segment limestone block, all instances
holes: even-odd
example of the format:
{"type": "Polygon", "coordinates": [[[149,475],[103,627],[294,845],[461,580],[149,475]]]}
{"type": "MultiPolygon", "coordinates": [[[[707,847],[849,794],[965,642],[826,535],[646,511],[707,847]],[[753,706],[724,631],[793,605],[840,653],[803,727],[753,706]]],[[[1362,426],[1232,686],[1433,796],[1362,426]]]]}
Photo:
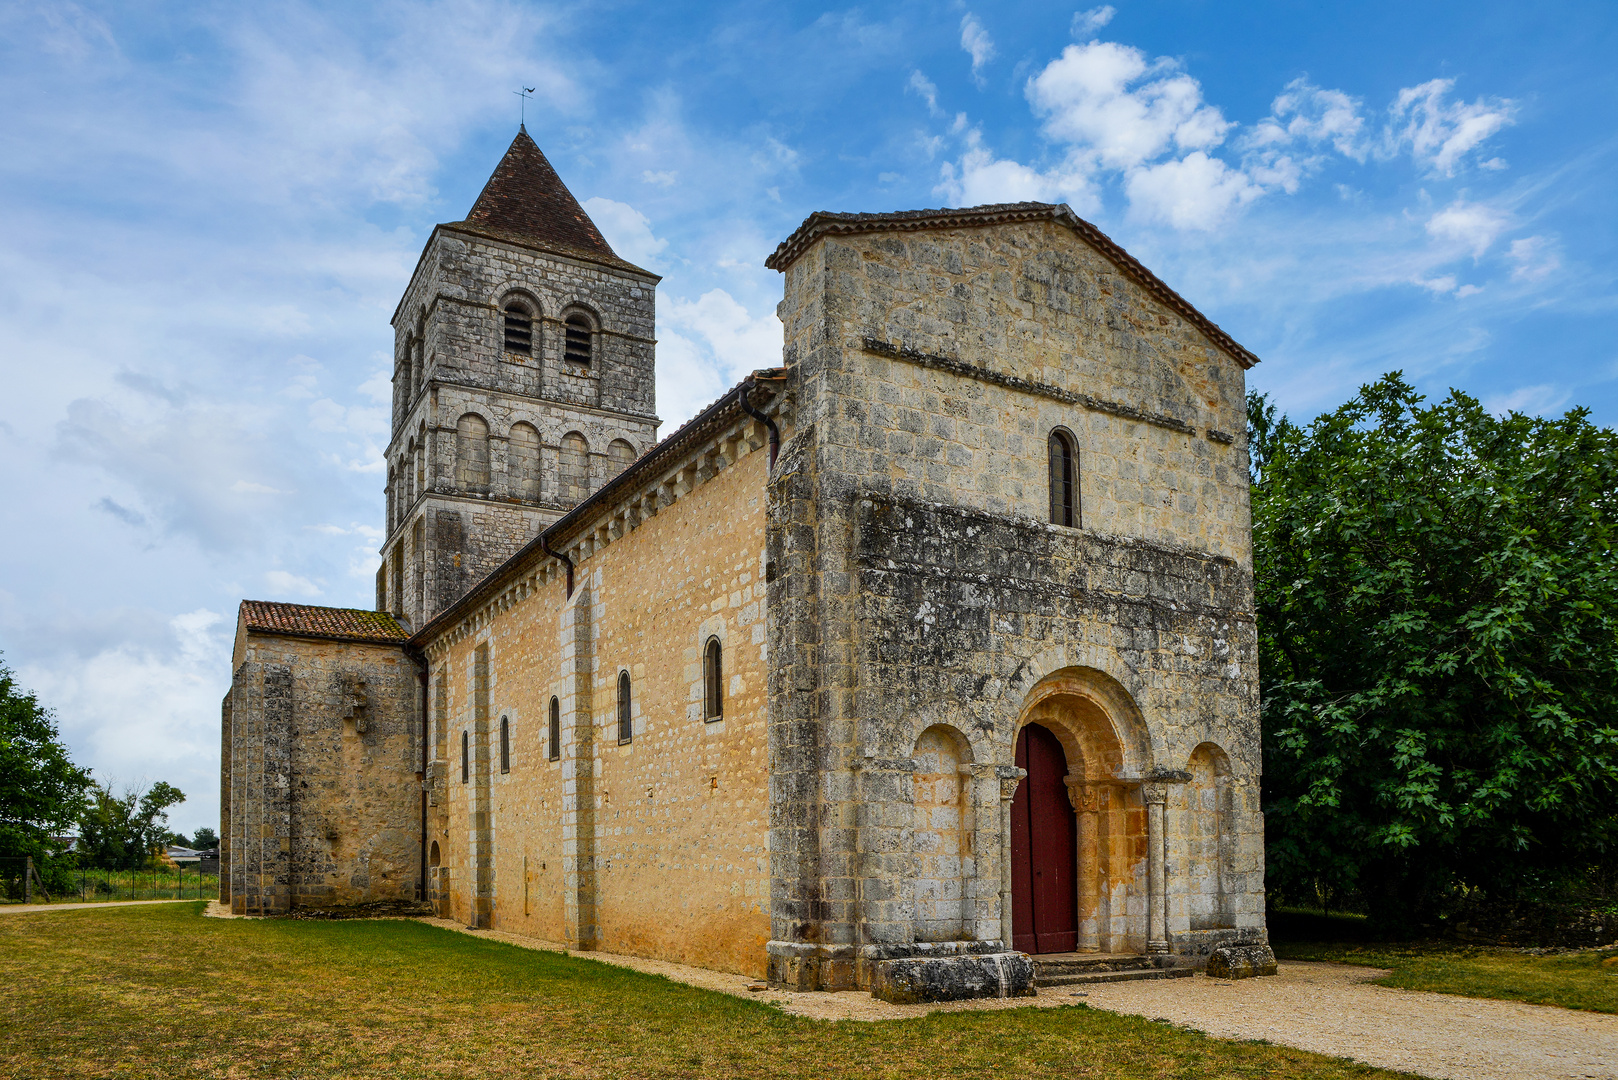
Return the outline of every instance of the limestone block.
{"type": "Polygon", "coordinates": [[[979,998],[1001,998],[1035,996],[1033,963],[1027,954],[1016,952],[934,957],[912,957],[880,961],[873,966],[871,994],[875,997],[896,1004],[951,1001],[979,998]]]}
{"type": "Polygon", "coordinates": [[[1205,970],[1207,975],[1214,978],[1238,979],[1277,974],[1277,962],[1269,945],[1240,945],[1219,947],[1211,953],[1205,970]]]}

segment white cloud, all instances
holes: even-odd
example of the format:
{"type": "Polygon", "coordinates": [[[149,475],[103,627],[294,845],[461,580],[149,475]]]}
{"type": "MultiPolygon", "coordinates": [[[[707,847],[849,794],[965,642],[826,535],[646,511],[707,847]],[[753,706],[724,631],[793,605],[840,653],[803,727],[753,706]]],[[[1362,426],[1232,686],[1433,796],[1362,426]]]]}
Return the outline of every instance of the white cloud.
{"type": "MultiPolygon", "coordinates": [[[[1409,150],[1414,160],[1433,175],[1452,176],[1461,168],[1464,158],[1492,135],[1513,122],[1515,103],[1508,99],[1478,100],[1471,104],[1449,101],[1448,96],[1454,85],[1454,79],[1434,79],[1417,86],[1401,89],[1389,110],[1390,121],[1384,135],[1385,154],[1409,150]]],[[[1504,165],[1493,158],[1485,167],[1493,169],[1504,165]]]]}
{"type": "Polygon", "coordinates": [[[906,85],[907,92],[914,93],[921,97],[926,104],[931,115],[935,117],[941,117],[945,115],[938,105],[938,91],[936,85],[919,70],[914,70],[911,75],[906,85]]]}
{"type": "Polygon", "coordinates": [[[1323,167],[1327,159],[1322,151],[1328,145],[1346,158],[1363,162],[1372,149],[1358,101],[1341,91],[1316,87],[1303,77],[1293,80],[1271,104],[1271,114],[1243,134],[1238,143],[1245,153],[1244,168],[1256,182],[1295,194],[1305,176],[1323,167]]]}
{"type": "MultiPolygon", "coordinates": [[[[675,425],[690,417],[751,371],[781,364],[783,325],[772,311],[756,316],[724,289],[712,289],[693,302],[674,297],[660,305],[657,391],[660,413],[675,425]]],[[[665,424],[665,437],[673,427],[665,424]]]]}
{"type": "Polygon", "coordinates": [[[1504,415],[1511,412],[1525,413],[1531,415],[1543,415],[1561,410],[1572,397],[1571,389],[1552,384],[1538,384],[1518,388],[1509,392],[1486,397],[1483,402],[1485,409],[1497,415],[1504,415]]]}
{"type": "Polygon", "coordinates": [[[593,197],[581,204],[613,248],[621,256],[634,264],[650,267],[655,259],[667,246],[667,241],[653,235],[650,220],[630,205],[599,197],[593,197]]]}
{"type": "Polygon", "coordinates": [[[992,40],[980,21],[974,14],[969,12],[962,18],[960,45],[971,56],[973,77],[980,87],[985,83],[981,75],[982,69],[996,54],[992,40]]]}
{"type": "Polygon", "coordinates": [[[280,495],[293,494],[294,492],[251,481],[237,480],[231,485],[230,490],[237,493],[254,494],[267,494],[280,495]]]}
{"type": "Polygon", "coordinates": [[[1508,219],[1501,211],[1489,206],[1459,199],[1432,216],[1426,224],[1426,231],[1435,238],[1458,249],[1468,251],[1474,259],[1480,258],[1502,231],[1508,227],[1508,219]]]}
{"type": "Polygon", "coordinates": [[[1116,9],[1111,5],[1105,5],[1074,13],[1070,26],[1071,35],[1076,39],[1087,39],[1110,23],[1116,14],[1116,9]]]}
{"type": "Polygon", "coordinates": [[[670,187],[676,183],[678,176],[677,171],[671,170],[654,171],[645,169],[642,174],[643,182],[657,186],[670,187]]]}
{"type": "Polygon", "coordinates": [[[1049,202],[1066,201],[1083,213],[1089,213],[1099,204],[1079,158],[1044,173],[1015,161],[996,158],[981,142],[981,136],[976,128],[965,133],[966,149],[958,163],[945,163],[941,168],[941,180],[935,191],[956,207],[997,203],[1029,201],[1049,202]]]}
{"type": "Polygon", "coordinates": [[[307,578],[282,570],[271,570],[264,574],[265,583],[275,594],[291,594],[311,598],[320,596],[323,591],[321,586],[307,578]]]}
{"type": "Polygon", "coordinates": [[[1141,50],[1106,41],[1070,46],[1027,84],[1027,95],[1037,113],[1044,116],[1044,131],[1052,140],[1092,149],[1103,165],[1117,170],[1137,167],[1171,150],[1208,150],[1221,144],[1230,125],[1217,108],[1203,103],[1200,85],[1167,58],[1150,62],[1141,50]]]}
{"type": "Polygon", "coordinates": [[[1247,176],[1199,150],[1179,160],[1171,160],[1131,171],[1124,182],[1133,212],[1147,220],[1160,222],[1181,230],[1209,230],[1220,224],[1232,209],[1252,201],[1263,193],[1247,176]]]}
{"type": "Polygon", "coordinates": [[[1531,282],[1540,280],[1560,268],[1561,261],[1554,244],[1549,238],[1542,236],[1533,236],[1512,241],[1507,258],[1513,263],[1512,280],[1531,282]]]}

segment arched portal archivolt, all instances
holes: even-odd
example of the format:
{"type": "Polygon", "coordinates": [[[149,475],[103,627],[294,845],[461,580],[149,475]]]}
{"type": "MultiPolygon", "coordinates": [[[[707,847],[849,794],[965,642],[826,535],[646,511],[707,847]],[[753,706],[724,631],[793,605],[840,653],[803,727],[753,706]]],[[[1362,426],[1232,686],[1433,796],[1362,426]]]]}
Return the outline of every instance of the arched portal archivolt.
{"type": "MultiPolygon", "coordinates": [[[[1140,782],[1152,773],[1151,741],[1141,713],[1132,696],[1112,677],[1094,668],[1068,667],[1047,674],[1028,690],[1019,714],[1012,746],[1013,754],[1025,729],[1035,724],[1055,737],[1065,758],[1067,797],[1077,820],[1072,854],[1047,852],[1041,857],[1071,859],[1069,868],[1054,868],[1073,875],[1077,894],[1077,949],[1082,952],[1146,952],[1149,927],[1142,912],[1148,891],[1148,820],[1140,782]]],[[[1011,836],[1002,850],[1011,859],[1011,836]]]]}

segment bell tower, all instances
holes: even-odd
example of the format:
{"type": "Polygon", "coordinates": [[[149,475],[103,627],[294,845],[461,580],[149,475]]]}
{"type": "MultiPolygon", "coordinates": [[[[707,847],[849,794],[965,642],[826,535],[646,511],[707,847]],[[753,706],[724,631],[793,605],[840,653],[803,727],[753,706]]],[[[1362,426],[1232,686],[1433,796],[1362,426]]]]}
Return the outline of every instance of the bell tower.
{"type": "Polygon", "coordinates": [[[386,535],[377,582],[377,609],[395,613],[417,630],[569,509],[650,448],[655,440],[655,289],[660,277],[619,258],[522,127],[464,220],[436,225],[392,320],[396,335],[391,438],[387,451],[386,535]]]}

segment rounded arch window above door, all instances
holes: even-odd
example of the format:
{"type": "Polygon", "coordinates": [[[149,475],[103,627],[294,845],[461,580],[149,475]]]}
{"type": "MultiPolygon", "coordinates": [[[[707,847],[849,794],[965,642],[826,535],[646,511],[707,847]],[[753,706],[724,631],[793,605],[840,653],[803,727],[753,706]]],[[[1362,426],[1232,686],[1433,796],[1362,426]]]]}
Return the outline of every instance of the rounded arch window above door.
{"type": "Polygon", "coordinates": [[[1081,527],[1079,456],[1076,441],[1071,433],[1061,427],[1051,431],[1048,441],[1049,467],[1049,497],[1050,519],[1051,523],[1069,527],[1081,527]]]}
{"type": "Polygon", "coordinates": [[[575,310],[568,313],[564,319],[564,359],[571,363],[586,365],[592,364],[594,357],[593,345],[596,326],[594,321],[586,312],[575,310]]]}

